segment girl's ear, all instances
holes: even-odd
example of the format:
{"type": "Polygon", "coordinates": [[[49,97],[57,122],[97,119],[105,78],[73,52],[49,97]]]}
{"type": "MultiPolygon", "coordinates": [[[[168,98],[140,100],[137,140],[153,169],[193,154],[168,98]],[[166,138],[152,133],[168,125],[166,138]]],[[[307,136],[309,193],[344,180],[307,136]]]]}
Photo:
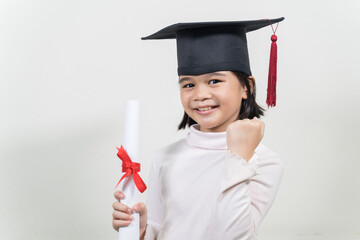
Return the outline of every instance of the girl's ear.
{"type": "Polygon", "coordinates": [[[249,76],[248,79],[250,87],[250,93],[253,94],[253,92],[255,84],[255,78],[253,76],[249,76]]]}
{"type": "MultiPolygon", "coordinates": [[[[255,84],[255,78],[253,76],[249,76],[247,79],[249,83],[250,90],[250,94],[253,94],[253,92],[255,84]]],[[[247,87],[244,83],[243,88],[243,90],[245,95],[246,96],[242,98],[244,99],[246,99],[250,96],[247,95],[247,87]]]]}
{"type": "Polygon", "coordinates": [[[245,83],[242,87],[243,87],[243,95],[242,99],[247,99],[248,97],[247,91],[247,87],[245,83]]]}

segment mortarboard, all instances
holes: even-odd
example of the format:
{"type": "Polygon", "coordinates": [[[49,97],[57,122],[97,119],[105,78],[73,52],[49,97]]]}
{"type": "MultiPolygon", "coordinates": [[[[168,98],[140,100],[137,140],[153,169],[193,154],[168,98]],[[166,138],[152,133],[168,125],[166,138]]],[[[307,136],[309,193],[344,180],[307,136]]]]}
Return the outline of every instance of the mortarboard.
{"type": "MultiPolygon", "coordinates": [[[[179,23],[168,26],[151,35],[141,38],[142,40],[155,39],[176,39],[177,45],[178,75],[198,75],[211,72],[222,71],[240,71],[248,75],[252,75],[250,68],[249,57],[247,45],[246,33],[285,20],[283,18],[271,19],[236,21],[206,22],[199,22],[179,23]]],[[[276,42],[277,38],[273,29],[274,34],[271,38],[272,42],[269,73],[267,105],[276,106],[276,66],[277,50],[276,42]]]]}

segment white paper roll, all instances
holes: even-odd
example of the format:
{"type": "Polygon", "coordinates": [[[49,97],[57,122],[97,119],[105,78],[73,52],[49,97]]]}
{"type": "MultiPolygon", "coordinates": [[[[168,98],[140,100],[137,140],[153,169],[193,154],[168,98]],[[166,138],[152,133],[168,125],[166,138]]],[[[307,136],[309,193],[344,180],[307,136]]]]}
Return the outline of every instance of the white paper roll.
{"type": "MultiPolygon", "coordinates": [[[[136,100],[130,100],[125,102],[125,113],[124,132],[124,136],[123,145],[128,154],[133,162],[139,162],[138,155],[139,151],[140,133],[140,102],[136,100]]],[[[123,180],[120,184],[120,190],[124,193],[125,197],[121,202],[131,208],[134,204],[139,202],[140,197],[140,193],[135,185],[132,174],[123,180]]],[[[133,215],[134,218],[129,226],[125,227],[120,227],[119,232],[119,240],[139,240],[139,213],[134,212],[133,215]]]]}

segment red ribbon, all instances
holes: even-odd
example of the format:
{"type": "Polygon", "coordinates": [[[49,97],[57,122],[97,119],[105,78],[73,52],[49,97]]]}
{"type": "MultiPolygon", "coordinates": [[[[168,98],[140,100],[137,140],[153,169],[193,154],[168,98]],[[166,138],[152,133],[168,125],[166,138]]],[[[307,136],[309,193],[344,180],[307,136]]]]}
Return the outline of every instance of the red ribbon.
{"type": "Polygon", "coordinates": [[[124,149],[122,145],[120,148],[117,148],[118,150],[117,156],[123,161],[122,166],[122,172],[127,172],[122,177],[117,184],[115,188],[116,189],[117,187],[124,178],[133,174],[134,181],[136,186],[141,193],[143,193],[146,189],[147,188],[145,184],[138,173],[139,171],[140,173],[140,163],[132,162],[125,149],[124,149]]]}

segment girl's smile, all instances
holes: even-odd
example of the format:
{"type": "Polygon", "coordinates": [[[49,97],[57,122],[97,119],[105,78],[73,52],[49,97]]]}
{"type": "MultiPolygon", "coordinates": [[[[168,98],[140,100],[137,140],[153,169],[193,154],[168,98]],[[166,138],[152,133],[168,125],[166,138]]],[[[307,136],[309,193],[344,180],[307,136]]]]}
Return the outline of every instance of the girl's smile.
{"type": "Polygon", "coordinates": [[[241,86],[240,82],[236,75],[230,71],[220,71],[218,72],[209,73],[198,75],[181,75],[179,80],[181,99],[182,104],[186,113],[195,121],[200,125],[200,130],[208,132],[218,132],[225,131],[228,125],[237,119],[240,111],[242,99],[247,99],[246,87],[241,86]]]}
{"type": "Polygon", "coordinates": [[[205,115],[205,114],[209,114],[213,112],[217,109],[218,106],[207,106],[205,107],[195,108],[195,112],[198,114],[205,115]]]}

